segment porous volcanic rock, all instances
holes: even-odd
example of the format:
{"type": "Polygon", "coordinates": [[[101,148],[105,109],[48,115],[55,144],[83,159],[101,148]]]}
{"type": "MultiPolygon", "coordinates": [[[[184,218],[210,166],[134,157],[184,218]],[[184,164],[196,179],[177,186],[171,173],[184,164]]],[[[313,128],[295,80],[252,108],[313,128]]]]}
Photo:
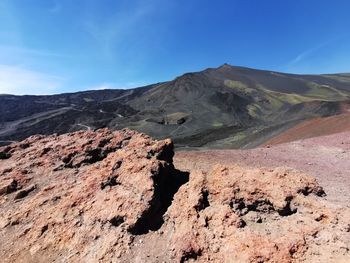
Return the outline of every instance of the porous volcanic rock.
{"type": "Polygon", "coordinates": [[[3,157],[0,161],[0,252],[1,262],[187,262],[350,262],[350,213],[348,208],[337,206],[324,200],[325,193],[314,178],[285,168],[270,169],[266,168],[254,169],[242,168],[236,165],[214,167],[208,171],[198,171],[181,172],[173,166],[173,143],[169,140],[155,141],[148,136],[127,129],[115,132],[105,129],[94,131],[83,131],[57,136],[33,136],[21,142],[0,148],[3,157]]]}
{"type": "Polygon", "coordinates": [[[180,189],[166,215],[168,230],[174,233],[171,237],[169,242],[175,258],[181,262],[192,259],[202,262],[349,262],[350,235],[349,230],[350,211],[327,203],[322,198],[325,194],[323,190],[317,183],[315,179],[292,170],[280,168],[276,169],[244,169],[237,166],[228,167],[217,165],[209,172],[195,172],[191,174],[189,183],[180,189]]]}
{"type": "Polygon", "coordinates": [[[79,132],[58,136],[33,136],[20,143],[14,144],[5,148],[0,148],[1,152],[8,153],[12,156],[1,161],[0,167],[0,199],[0,253],[2,262],[49,262],[55,260],[64,261],[107,261],[111,259],[117,260],[129,247],[133,240],[133,235],[158,229],[162,223],[162,215],[171,201],[172,195],[182,183],[187,180],[186,175],[175,170],[172,164],[173,146],[170,140],[154,141],[148,136],[128,130],[113,133],[106,129],[95,131],[79,132]]]}

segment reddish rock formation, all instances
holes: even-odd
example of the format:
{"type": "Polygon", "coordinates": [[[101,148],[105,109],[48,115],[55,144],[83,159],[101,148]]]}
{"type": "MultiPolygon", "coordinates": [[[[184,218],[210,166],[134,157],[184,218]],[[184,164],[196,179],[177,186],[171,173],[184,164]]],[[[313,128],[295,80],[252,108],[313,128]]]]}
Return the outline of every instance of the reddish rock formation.
{"type": "Polygon", "coordinates": [[[173,165],[173,146],[171,140],[155,141],[146,135],[127,130],[116,132],[103,129],[96,131],[77,132],[59,136],[33,136],[22,142],[0,148],[0,252],[1,262],[183,262],[187,261],[238,262],[348,262],[350,242],[350,213],[347,209],[333,205],[323,199],[324,192],[315,179],[292,170],[280,169],[244,169],[237,166],[217,166],[209,171],[194,171],[190,174],[176,170],[173,165]]]}
{"type": "Polygon", "coordinates": [[[217,166],[209,173],[197,172],[192,174],[189,183],[180,189],[166,216],[169,228],[173,228],[174,234],[169,242],[172,246],[175,258],[181,261],[192,258],[202,262],[298,262],[302,261],[313,262],[337,262],[350,259],[348,250],[350,243],[350,236],[346,227],[350,219],[350,214],[323,201],[321,197],[325,194],[322,189],[313,178],[283,169],[245,169],[235,166],[229,167],[217,166]],[[324,236],[329,236],[330,240],[323,239],[324,236]],[[341,246],[342,252],[338,253],[341,246]]]}

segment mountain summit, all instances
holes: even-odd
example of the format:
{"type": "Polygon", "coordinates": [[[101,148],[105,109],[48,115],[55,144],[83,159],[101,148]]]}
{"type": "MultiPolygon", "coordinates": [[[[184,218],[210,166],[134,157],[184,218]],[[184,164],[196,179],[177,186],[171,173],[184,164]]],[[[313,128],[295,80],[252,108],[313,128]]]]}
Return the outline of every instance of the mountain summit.
{"type": "Polygon", "coordinates": [[[105,127],[113,129],[130,128],[146,133],[156,138],[172,137],[178,147],[240,148],[257,146],[286,130],[305,120],[342,113],[348,104],[350,92],[350,74],[310,75],[298,75],[239,67],[224,64],[217,68],[209,68],[200,72],[187,73],[170,81],[128,90],[100,90],[48,96],[20,96],[6,95],[0,96],[0,143],[4,144],[23,139],[34,134],[65,133],[83,129],[87,130],[105,127]]]}

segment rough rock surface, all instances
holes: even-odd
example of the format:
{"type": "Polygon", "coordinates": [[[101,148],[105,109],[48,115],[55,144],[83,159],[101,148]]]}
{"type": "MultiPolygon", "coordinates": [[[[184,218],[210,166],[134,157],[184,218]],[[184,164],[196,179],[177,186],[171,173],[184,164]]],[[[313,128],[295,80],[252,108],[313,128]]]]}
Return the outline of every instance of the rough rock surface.
{"type": "Polygon", "coordinates": [[[229,150],[213,150],[191,151],[178,151],[174,158],[174,165],[181,170],[202,170],[207,171],[217,164],[221,164],[225,166],[236,163],[242,166],[258,168],[263,167],[276,168],[281,166],[292,168],[309,175],[314,176],[327,193],[326,199],[333,203],[350,208],[350,161],[350,131],[347,132],[312,138],[276,145],[266,145],[268,146],[253,149],[229,150]]]}
{"type": "Polygon", "coordinates": [[[323,198],[325,194],[314,178],[283,168],[270,169],[266,168],[249,169],[231,165],[223,166],[218,165],[207,171],[194,171],[190,174],[176,170],[173,164],[173,145],[170,140],[156,141],[145,135],[127,129],[117,132],[102,129],[95,131],[77,132],[59,136],[36,136],[0,149],[0,252],[1,262],[183,262],[187,261],[214,262],[350,262],[350,209],[329,203],[323,198]]]}
{"type": "Polygon", "coordinates": [[[325,193],[313,178],[283,169],[256,169],[248,170],[235,166],[227,167],[218,165],[209,173],[198,172],[192,174],[188,185],[181,188],[167,214],[169,227],[174,233],[170,242],[173,246],[174,254],[179,261],[192,258],[202,262],[210,261],[219,262],[348,262],[350,258],[349,248],[350,242],[349,224],[350,216],[349,210],[345,211],[321,200],[325,193]]]}

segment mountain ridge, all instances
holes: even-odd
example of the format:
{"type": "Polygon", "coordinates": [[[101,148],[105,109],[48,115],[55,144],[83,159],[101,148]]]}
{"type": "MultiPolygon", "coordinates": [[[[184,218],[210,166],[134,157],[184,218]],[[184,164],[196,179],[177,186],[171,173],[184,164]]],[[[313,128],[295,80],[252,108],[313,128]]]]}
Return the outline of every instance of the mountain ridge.
{"type": "Polygon", "coordinates": [[[119,89],[95,90],[49,95],[26,95],[22,96],[8,95],[0,95],[0,141],[10,141],[19,140],[38,133],[46,134],[71,132],[82,129],[93,129],[107,127],[115,130],[127,127],[150,135],[158,139],[171,137],[179,147],[202,148],[246,148],[258,146],[272,136],[308,119],[339,114],[350,99],[350,74],[301,75],[240,67],[224,64],[216,68],[208,68],[202,71],[186,73],[172,80],[126,90],[119,89]]]}

